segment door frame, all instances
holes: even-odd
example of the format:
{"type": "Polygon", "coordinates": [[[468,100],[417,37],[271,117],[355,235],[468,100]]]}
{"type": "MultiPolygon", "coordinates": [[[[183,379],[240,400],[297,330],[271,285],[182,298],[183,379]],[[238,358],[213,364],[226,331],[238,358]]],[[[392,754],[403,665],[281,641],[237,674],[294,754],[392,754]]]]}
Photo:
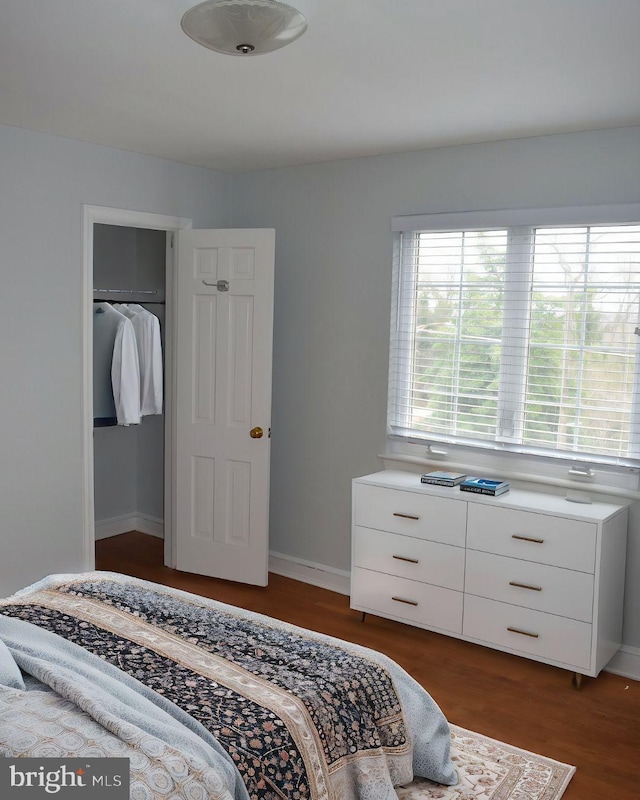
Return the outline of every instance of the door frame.
{"type": "Polygon", "coordinates": [[[95,515],[93,423],[93,263],[94,225],[98,224],[166,231],[166,271],[165,322],[166,326],[164,368],[165,375],[164,432],[164,563],[172,568],[175,564],[175,543],[173,534],[175,527],[175,481],[174,477],[175,383],[175,307],[177,272],[177,248],[174,244],[178,230],[193,227],[191,219],[145,212],[84,204],[83,209],[83,260],[81,300],[82,334],[82,393],[83,444],[82,461],[83,487],[83,559],[85,570],[95,570],[95,515]]]}

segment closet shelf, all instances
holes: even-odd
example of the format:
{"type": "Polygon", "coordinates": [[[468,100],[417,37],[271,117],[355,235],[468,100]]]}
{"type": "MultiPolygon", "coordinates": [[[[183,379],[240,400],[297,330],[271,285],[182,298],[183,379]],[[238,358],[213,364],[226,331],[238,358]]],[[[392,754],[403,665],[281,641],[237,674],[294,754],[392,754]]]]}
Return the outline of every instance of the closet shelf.
{"type": "Polygon", "coordinates": [[[149,294],[156,295],[158,292],[158,290],[150,290],[128,289],[121,289],[99,288],[94,288],[94,293],[117,293],[140,294],[149,294]]]}
{"type": "MultiPolygon", "coordinates": [[[[92,291],[96,294],[125,294],[137,296],[138,295],[158,295],[158,290],[123,289],[111,288],[96,288],[92,291]]],[[[161,301],[143,300],[142,302],[149,304],[158,304],[165,305],[165,300],[161,301]]],[[[102,297],[98,298],[94,297],[93,301],[94,303],[101,302],[111,302],[102,297]]]]}

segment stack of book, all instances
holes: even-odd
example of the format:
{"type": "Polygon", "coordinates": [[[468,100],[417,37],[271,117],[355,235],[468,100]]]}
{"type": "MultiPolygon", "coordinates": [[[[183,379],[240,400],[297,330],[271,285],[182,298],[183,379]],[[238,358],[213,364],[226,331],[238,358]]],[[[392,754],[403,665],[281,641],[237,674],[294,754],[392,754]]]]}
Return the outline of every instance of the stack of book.
{"type": "Polygon", "coordinates": [[[477,477],[468,477],[460,482],[460,489],[463,491],[473,492],[491,496],[498,496],[510,490],[510,483],[500,480],[477,477]]]}
{"type": "Polygon", "coordinates": [[[452,487],[460,484],[467,478],[466,474],[462,474],[438,471],[427,473],[422,475],[421,480],[422,483],[435,485],[452,487]]]}

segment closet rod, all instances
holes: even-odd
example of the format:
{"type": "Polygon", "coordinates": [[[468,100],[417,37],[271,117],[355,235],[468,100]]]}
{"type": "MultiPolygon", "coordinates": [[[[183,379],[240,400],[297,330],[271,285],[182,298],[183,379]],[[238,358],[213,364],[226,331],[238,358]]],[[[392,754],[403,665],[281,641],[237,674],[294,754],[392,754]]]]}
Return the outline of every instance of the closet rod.
{"type": "MultiPolygon", "coordinates": [[[[165,301],[159,301],[141,300],[140,303],[144,303],[146,305],[153,305],[157,304],[161,305],[165,305],[165,301]]],[[[116,302],[114,301],[94,298],[92,303],[100,303],[102,302],[109,303],[116,302]]]]}
{"type": "Polygon", "coordinates": [[[94,288],[94,293],[98,292],[109,293],[117,293],[140,294],[151,294],[155,295],[159,292],[156,290],[148,290],[126,289],[116,289],[94,288]]]}

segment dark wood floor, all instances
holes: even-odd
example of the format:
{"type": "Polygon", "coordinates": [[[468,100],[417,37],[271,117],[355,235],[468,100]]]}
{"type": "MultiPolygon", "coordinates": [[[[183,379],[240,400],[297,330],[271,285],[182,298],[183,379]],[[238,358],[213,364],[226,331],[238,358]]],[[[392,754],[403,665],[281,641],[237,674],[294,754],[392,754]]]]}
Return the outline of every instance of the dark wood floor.
{"type": "Polygon", "coordinates": [[[452,723],[578,767],[563,800],[638,800],[640,796],[640,683],[604,672],[596,679],[585,678],[581,691],[573,689],[566,671],[369,615],[363,625],[360,613],[351,610],[345,596],[271,573],[268,588],[253,587],[175,571],[163,566],[163,541],[136,532],[98,541],[96,548],[97,568],[125,573],[220,600],[373,648],[391,656],[428,690],[452,723]]]}

